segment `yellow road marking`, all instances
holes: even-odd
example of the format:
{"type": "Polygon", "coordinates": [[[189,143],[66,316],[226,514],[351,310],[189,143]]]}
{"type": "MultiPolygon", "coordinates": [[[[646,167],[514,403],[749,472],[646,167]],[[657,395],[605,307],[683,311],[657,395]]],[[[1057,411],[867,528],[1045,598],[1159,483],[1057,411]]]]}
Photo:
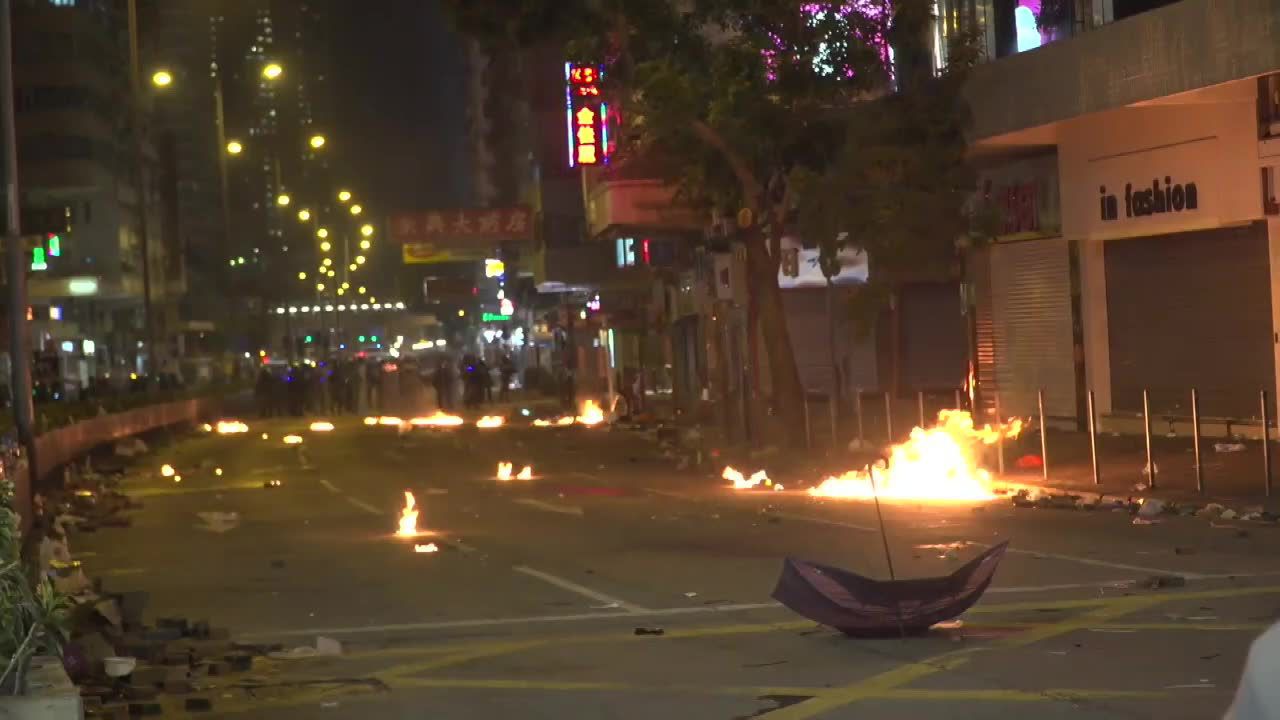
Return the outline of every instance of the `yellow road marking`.
{"type": "Polygon", "coordinates": [[[869,695],[868,699],[914,701],[978,701],[1001,702],[1039,702],[1063,700],[1149,699],[1154,699],[1167,696],[1166,692],[1126,691],[1086,689],[1052,689],[1039,692],[999,689],[970,690],[958,689],[935,690],[931,689],[897,689],[869,695]]]}

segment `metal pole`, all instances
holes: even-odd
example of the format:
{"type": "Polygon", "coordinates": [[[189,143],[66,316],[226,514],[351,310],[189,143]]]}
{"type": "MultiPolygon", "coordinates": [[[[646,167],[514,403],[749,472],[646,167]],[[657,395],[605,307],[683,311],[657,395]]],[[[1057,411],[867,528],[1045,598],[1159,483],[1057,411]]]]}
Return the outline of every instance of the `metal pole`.
{"type": "Polygon", "coordinates": [[[892,443],[893,439],[892,406],[892,401],[890,392],[886,391],[884,394],[885,418],[887,434],[887,443],[892,443]]]}
{"type": "Polygon", "coordinates": [[[142,284],[144,319],[144,332],[146,343],[147,374],[154,377],[157,372],[152,304],[150,240],[149,234],[147,176],[144,159],[142,129],[140,62],[138,48],[138,34],[136,0],[127,0],[130,60],[132,138],[136,196],[138,212],[138,233],[142,264],[142,284]]]}
{"type": "MultiPolygon", "coordinates": [[[[10,385],[15,421],[19,441],[27,455],[31,477],[36,473],[31,372],[30,337],[27,315],[28,302],[24,244],[20,230],[19,189],[17,164],[13,97],[11,13],[9,0],[0,0],[0,140],[3,144],[3,164],[2,168],[5,216],[4,241],[8,287],[8,301],[11,378],[10,385]]],[[[19,512],[29,513],[29,508],[19,508],[19,512]]]]}
{"type": "Polygon", "coordinates": [[[857,427],[857,437],[860,447],[865,444],[862,388],[856,390],[855,399],[856,423],[857,427]]]}
{"type": "Polygon", "coordinates": [[[838,419],[838,409],[836,397],[833,395],[830,399],[828,405],[830,418],[831,438],[833,448],[838,448],[839,444],[838,419]]]}
{"type": "Polygon", "coordinates": [[[809,400],[807,390],[803,396],[804,421],[805,445],[807,449],[812,449],[811,422],[809,400]]]}
{"type": "MultiPolygon", "coordinates": [[[[997,466],[998,474],[1003,475],[1005,470],[1004,433],[1002,428],[997,437],[997,466]]],[[[999,395],[998,391],[992,391],[995,416],[995,423],[998,428],[1003,424],[999,395]]]]}
{"type": "Polygon", "coordinates": [[[1269,411],[1268,394],[1266,390],[1260,391],[1261,405],[1262,437],[1264,484],[1264,492],[1266,496],[1270,497],[1272,483],[1269,432],[1269,411]]]}
{"type": "Polygon", "coordinates": [[[1194,463],[1197,491],[1202,494],[1205,492],[1201,453],[1200,421],[1198,403],[1198,390],[1192,387],[1191,394],[1192,427],[1194,447],[1194,463]]]}
{"type": "Polygon", "coordinates": [[[962,401],[962,390],[958,388],[954,390],[954,408],[958,410],[963,410],[964,408],[962,401]]]}
{"type": "Polygon", "coordinates": [[[1037,390],[1038,415],[1041,443],[1041,448],[1042,472],[1043,478],[1047,481],[1049,477],[1049,467],[1047,453],[1047,430],[1045,424],[1044,399],[1043,390],[1037,390]]]}
{"type": "Polygon", "coordinates": [[[1148,485],[1150,489],[1155,489],[1157,484],[1157,471],[1153,460],[1152,439],[1149,403],[1149,390],[1143,389],[1143,419],[1148,480],[1148,485]]]}
{"type": "Polygon", "coordinates": [[[918,422],[920,427],[924,428],[926,424],[925,413],[925,402],[923,390],[919,390],[917,393],[918,422]]]}
{"type": "Polygon", "coordinates": [[[1101,481],[1097,445],[1097,433],[1094,390],[1088,390],[1087,395],[1088,426],[1090,441],[1091,460],[1094,485],[1100,485],[1101,481]]]}

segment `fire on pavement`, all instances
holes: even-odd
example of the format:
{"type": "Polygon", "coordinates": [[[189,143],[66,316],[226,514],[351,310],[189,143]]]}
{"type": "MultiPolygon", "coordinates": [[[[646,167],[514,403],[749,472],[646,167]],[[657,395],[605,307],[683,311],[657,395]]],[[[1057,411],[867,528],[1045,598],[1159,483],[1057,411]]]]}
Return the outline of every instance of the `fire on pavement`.
{"type": "Polygon", "coordinates": [[[396,533],[397,537],[404,537],[409,538],[418,536],[417,522],[419,514],[414,494],[410,491],[404,491],[405,505],[401,512],[396,533]]]}
{"type": "Polygon", "coordinates": [[[502,427],[505,423],[505,419],[501,416],[482,416],[476,423],[477,428],[485,429],[502,427]]]}
{"type": "Polygon", "coordinates": [[[533,475],[532,466],[526,465],[517,473],[513,475],[514,465],[510,462],[498,462],[496,478],[501,481],[508,481],[512,479],[521,480],[533,480],[533,475]]]}
{"type": "Polygon", "coordinates": [[[770,487],[777,492],[784,489],[782,485],[773,483],[765,470],[760,470],[747,477],[741,472],[728,465],[722,473],[722,478],[731,481],[733,489],[740,490],[750,489],[761,486],[770,487]]]}
{"type": "Polygon", "coordinates": [[[409,423],[413,426],[440,427],[455,427],[464,424],[463,418],[437,410],[436,412],[429,416],[412,418],[409,423]]]}

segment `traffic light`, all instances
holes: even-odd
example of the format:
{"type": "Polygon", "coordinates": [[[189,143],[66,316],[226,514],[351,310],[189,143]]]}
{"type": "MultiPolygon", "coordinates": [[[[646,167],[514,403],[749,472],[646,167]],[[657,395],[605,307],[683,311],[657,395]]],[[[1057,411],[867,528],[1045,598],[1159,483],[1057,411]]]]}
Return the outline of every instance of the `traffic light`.
{"type": "Polygon", "coordinates": [[[374,335],[372,335],[370,341],[375,343],[378,342],[378,336],[374,335]]]}
{"type": "Polygon", "coordinates": [[[361,335],[357,337],[358,341],[358,342],[363,343],[366,341],[366,336],[362,335],[361,335]]]}
{"type": "Polygon", "coordinates": [[[30,269],[33,271],[44,271],[48,269],[46,254],[46,249],[42,246],[36,246],[32,252],[32,259],[30,269]]]}
{"type": "Polygon", "coordinates": [[[306,335],[304,339],[304,344],[309,344],[313,343],[314,339],[312,335],[306,335]]]}

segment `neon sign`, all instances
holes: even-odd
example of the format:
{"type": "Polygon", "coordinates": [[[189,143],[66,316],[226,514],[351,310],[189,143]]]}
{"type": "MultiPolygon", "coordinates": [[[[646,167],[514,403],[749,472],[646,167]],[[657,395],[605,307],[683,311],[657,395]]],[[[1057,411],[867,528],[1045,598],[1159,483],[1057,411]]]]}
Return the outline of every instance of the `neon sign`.
{"type": "Polygon", "coordinates": [[[600,82],[603,78],[603,71],[595,66],[565,63],[566,98],[566,124],[569,167],[606,163],[613,148],[609,145],[608,126],[608,106],[601,99],[600,82]]]}

